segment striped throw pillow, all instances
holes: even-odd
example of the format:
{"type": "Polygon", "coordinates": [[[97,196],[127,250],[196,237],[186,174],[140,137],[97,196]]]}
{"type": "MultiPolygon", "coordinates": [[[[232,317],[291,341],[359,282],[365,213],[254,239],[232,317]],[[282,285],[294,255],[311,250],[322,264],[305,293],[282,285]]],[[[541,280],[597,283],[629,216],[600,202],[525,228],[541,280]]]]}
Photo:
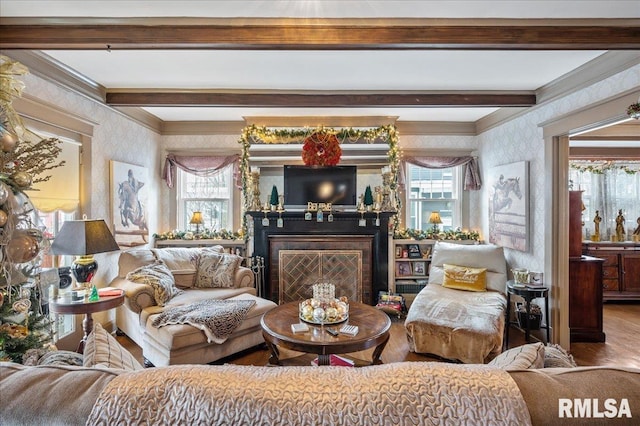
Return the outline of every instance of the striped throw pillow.
{"type": "Polygon", "coordinates": [[[119,344],[120,343],[97,322],[94,327],[93,332],[89,334],[85,343],[84,352],[83,366],[88,367],[94,367],[98,366],[116,369],[129,370],[140,370],[144,367],[135,359],[131,353],[119,344]]]}

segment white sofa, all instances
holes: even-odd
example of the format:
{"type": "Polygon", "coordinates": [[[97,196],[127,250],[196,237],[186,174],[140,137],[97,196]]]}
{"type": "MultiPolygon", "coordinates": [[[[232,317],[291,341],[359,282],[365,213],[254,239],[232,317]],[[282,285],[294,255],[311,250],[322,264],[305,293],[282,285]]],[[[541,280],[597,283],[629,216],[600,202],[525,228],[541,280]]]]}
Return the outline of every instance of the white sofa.
{"type": "MultiPolygon", "coordinates": [[[[254,285],[254,276],[250,269],[240,266],[236,269],[232,288],[195,288],[194,284],[198,270],[198,257],[203,248],[160,248],[156,249],[135,249],[120,253],[118,276],[109,285],[125,290],[125,304],[116,310],[116,326],[141,347],[146,362],[158,366],[189,363],[196,364],[209,363],[263,343],[260,320],[264,313],[276,306],[273,302],[257,297],[254,285]],[[229,299],[252,300],[256,302],[244,320],[222,344],[210,343],[202,330],[187,324],[179,324],[156,327],[152,326],[153,320],[168,307],[192,303],[205,299],[229,299]],[[176,286],[184,291],[170,299],[164,307],[158,306],[154,298],[154,289],[149,285],[130,281],[126,278],[128,273],[142,266],[153,264],[159,260],[163,261],[174,276],[176,286]]],[[[206,247],[210,251],[223,252],[223,246],[206,247]]]]}
{"type": "Polygon", "coordinates": [[[410,350],[417,353],[434,354],[443,358],[468,363],[486,363],[502,352],[505,321],[506,300],[505,296],[507,276],[506,263],[502,247],[491,245],[462,245],[440,242],[436,242],[433,252],[428,284],[416,297],[409,310],[405,323],[410,350]],[[487,291],[466,291],[443,287],[444,271],[444,264],[449,264],[475,268],[486,268],[487,291]]]}

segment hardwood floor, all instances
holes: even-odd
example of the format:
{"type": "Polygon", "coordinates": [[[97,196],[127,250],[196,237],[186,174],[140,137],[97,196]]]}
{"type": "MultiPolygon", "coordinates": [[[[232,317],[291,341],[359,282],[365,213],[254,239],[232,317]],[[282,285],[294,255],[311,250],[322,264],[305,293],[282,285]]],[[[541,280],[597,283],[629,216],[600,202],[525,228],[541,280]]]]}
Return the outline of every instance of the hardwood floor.
{"type": "MultiPolygon", "coordinates": [[[[573,343],[570,351],[579,366],[611,365],[640,368],[640,303],[606,303],[604,307],[604,328],[606,335],[606,343],[573,343]]],[[[438,361],[440,359],[410,352],[403,324],[404,320],[392,319],[392,323],[390,340],[383,352],[381,358],[384,363],[407,361],[438,361]]],[[[241,365],[267,365],[269,357],[269,353],[266,348],[257,348],[220,361],[219,363],[229,363],[241,365]]],[[[142,363],[142,350],[126,336],[117,336],[118,341],[131,352],[142,363]]],[[[512,327],[510,337],[510,347],[520,346],[525,343],[524,334],[512,327]]],[[[354,357],[367,360],[371,359],[372,349],[366,351],[350,354],[354,357]]],[[[300,355],[282,348],[281,358],[300,355]]]]}

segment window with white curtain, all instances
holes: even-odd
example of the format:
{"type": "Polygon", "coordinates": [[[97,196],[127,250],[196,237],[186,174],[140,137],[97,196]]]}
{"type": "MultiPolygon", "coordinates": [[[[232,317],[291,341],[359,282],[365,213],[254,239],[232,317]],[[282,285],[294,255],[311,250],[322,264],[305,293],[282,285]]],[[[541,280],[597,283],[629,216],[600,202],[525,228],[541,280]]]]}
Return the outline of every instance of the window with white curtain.
{"type": "Polygon", "coordinates": [[[189,225],[193,212],[198,211],[202,213],[204,223],[200,227],[200,231],[204,228],[213,231],[218,231],[222,229],[232,230],[233,172],[233,166],[229,165],[215,174],[205,177],[200,177],[177,168],[177,221],[178,229],[189,230],[195,230],[195,225],[189,225]]]}
{"type": "Polygon", "coordinates": [[[588,240],[594,232],[595,227],[593,220],[597,211],[601,218],[600,229],[601,240],[608,240],[613,233],[615,236],[616,220],[620,210],[625,218],[625,233],[628,241],[637,225],[637,221],[640,217],[640,161],[603,161],[571,160],[569,176],[573,190],[583,190],[582,198],[585,209],[583,213],[584,229],[584,238],[588,240]]]}
{"type": "Polygon", "coordinates": [[[440,169],[427,168],[407,163],[406,189],[407,221],[407,228],[426,230],[433,228],[433,224],[428,223],[432,211],[438,211],[443,223],[437,226],[440,231],[454,229],[461,226],[461,204],[460,200],[461,186],[461,172],[462,166],[440,169]]]}

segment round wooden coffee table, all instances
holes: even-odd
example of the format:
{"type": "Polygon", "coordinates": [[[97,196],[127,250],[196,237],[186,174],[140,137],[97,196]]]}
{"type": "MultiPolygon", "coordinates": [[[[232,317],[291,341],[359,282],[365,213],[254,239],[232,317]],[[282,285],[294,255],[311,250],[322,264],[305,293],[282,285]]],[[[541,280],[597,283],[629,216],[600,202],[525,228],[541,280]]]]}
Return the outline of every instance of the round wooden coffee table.
{"type": "Polygon", "coordinates": [[[271,352],[270,364],[281,365],[278,346],[295,351],[314,354],[318,354],[318,365],[330,365],[330,354],[343,354],[361,351],[374,347],[371,364],[360,360],[354,360],[355,365],[381,364],[380,356],[389,339],[391,322],[387,314],[371,306],[356,302],[349,302],[349,317],[345,322],[331,325],[321,325],[307,324],[309,328],[308,332],[293,333],[290,325],[302,322],[299,318],[299,302],[291,302],[279,306],[265,313],[261,320],[261,324],[265,341],[271,352]],[[329,334],[326,329],[338,330],[345,324],[359,326],[358,334],[354,336],[340,334],[336,337],[329,334]]]}

